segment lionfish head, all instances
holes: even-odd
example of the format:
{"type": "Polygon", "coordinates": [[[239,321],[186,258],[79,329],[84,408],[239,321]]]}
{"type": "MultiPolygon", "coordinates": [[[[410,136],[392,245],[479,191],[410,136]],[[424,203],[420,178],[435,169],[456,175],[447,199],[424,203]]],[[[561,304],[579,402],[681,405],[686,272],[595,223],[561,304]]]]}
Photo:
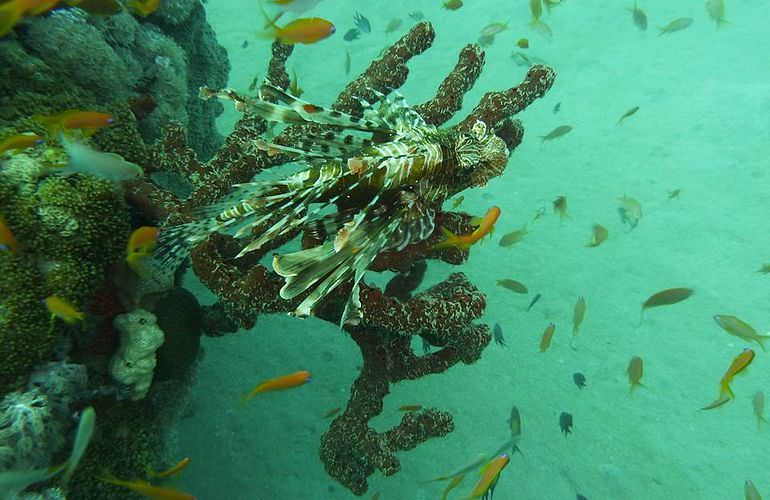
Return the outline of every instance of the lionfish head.
{"type": "Polygon", "coordinates": [[[481,121],[476,121],[472,127],[470,133],[464,133],[459,136],[455,144],[455,152],[461,169],[470,172],[472,186],[484,186],[491,179],[502,174],[507,163],[509,152],[504,141],[499,137],[481,121]]]}

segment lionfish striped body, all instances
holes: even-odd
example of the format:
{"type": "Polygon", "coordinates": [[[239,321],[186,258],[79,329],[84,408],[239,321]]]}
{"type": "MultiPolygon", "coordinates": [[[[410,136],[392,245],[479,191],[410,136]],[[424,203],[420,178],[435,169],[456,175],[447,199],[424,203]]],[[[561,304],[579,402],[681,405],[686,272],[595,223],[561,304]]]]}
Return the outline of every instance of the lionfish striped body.
{"type": "Polygon", "coordinates": [[[239,110],[249,110],[269,121],[291,124],[313,124],[295,145],[288,146],[260,140],[255,144],[270,155],[287,154],[293,163],[306,164],[307,168],[277,181],[258,181],[237,185],[232,193],[220,202],[198,210],[199,220],[161,230],[158,247],[160,260],[169,264],[187,255],[192,247],[213,232],[226,231],[238,238],[254,237],[240,252],[241,256],[297,229],[311,229],[327,240],[319,246],[273,257],[273,269],[287,280],[280,295],[288,300],[311,290],[294,312],[298,317],[308,316],[322,299],[343,282],[352,280],[353,288],[343,315],[343,323],[354,324],[360,319],[358,286],[365,272],[379,253],[388,250],[400,250],[410,244],[425,240],[433,233],[435,210],[447,198],[471,186],[483,184],[503,171],[508,153],[504,143],[480,121],[476,123],[471,132],[463,133],[439,129],[426,123],[399,95],[389,99],[379,93],[379,107],[362,100],[363,116],[357,117],[311,104],[301,100],[268,83],[262,87],[259,98],[243,97],[230,90],[217,91],[202,89],[203,98],[219,97],[232,99],[239,110]],[[278,102],[265,101],[266,95],[278,102]]]}

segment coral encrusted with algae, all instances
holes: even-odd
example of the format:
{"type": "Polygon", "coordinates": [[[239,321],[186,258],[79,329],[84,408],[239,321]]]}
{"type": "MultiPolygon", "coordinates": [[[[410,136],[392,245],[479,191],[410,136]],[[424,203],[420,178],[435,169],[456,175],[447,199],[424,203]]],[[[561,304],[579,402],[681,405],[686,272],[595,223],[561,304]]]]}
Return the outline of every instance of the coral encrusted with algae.
{"type": "Polygon", "coordinates": [[[20,387],[31,368],[47,359],[57,339],[65,331],[59,322],[50,327],[49,314],[41,299],[55,294],[82,309],[89,304],[96,288],[103,282],[108,266],[121,259],[129,230],[128,214],[120,188],[113,183],[83,175],[62,176],[50,174],[50,169],[62,158],[59,149],[39,147],[26,154],[16,154],[5,160],[0,171],[0,212],[20,244],[17,253],[0,252],[0,343],[0,393],[20,387]]]}

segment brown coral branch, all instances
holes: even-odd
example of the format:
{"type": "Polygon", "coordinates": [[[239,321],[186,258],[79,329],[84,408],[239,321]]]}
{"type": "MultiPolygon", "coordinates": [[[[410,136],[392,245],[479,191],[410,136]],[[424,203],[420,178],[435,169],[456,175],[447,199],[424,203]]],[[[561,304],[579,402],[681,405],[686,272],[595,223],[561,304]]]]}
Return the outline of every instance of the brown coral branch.
{"type": "Polygon", "coordinates": [[[449,120],[455,113],[461,109],[464,96],[473,86],[480,74],[485,63],[485,53],[478,44],[469,44],[461,50],[457,63],[453,69],[440,85],[435,97],[423,103],[415,106],[415,110],[430,124],[438,126],[449,120]]]}
{"type": "Polygon", "coordinates": [[[429,22],[423,21],[412,27],[403,37],[390,47],[378,58],[374,60],[364,72],[348,84],[333,104],[332,109],[360,115],[361,107],[357,98],[362,98],[370,102],[374,102],[378,99],[373,90],[387,94],[394,89],[400,88],[406,80],[409,71],[406,63],[412,58],[428,49],[432,44],[435,37],[435,32],[429,22]]]}
{"type": "Polygon", "coordinates": [[[350,335],[360,348],[364,362],[361,373],[353,384],[346,411],[335,420],[322,438],[320,456],[328,473],[358,496],[366,492],[367,478],[377,470],[387,476],[397,473],[401,467],[395,452],[411,449],[430,438],[443,436],[455,429],[451,414],[431,408],[405,415],[400,424],[380,434],[368,426],[369,421],[381,413],[390,384],[407,379],[416,379],[429,374],[443,372],[458,362],[471,363],[479,358],[483,349],[491,341],[487,326],[475,326],[469,323],[482,315],[485,297],[460,273],[455,273],[444,282],[405,302],[383,296],[379,290],[370,288],[362,289],[362,302],[371,308],[364,315],[368,324],[351,329],[350,335]],[[413,332],[422,332],[441,340],[446,347],[426,356],[416,356],[412,350],[409,332],[398,329],[406,316],[414,317],[406,325],[413,332]],[[443,316],[451,310],[451,321],[443,316]],[[376,316],[369,315],[378,309],[376,316]]]}
{"type": "Polygon", "coordinates": [[[534,65],[528,72],[523,82],[505,91],[489,92],[484,95],[479,103],[472,112],[457,127],[462,130],[469,130],[476,121],[480,120],[495,128],[502,121],[518,113],[531,104],[534,100],[543,96],[551,87],[555,79],[555,72],[550,68],[540,65],[534,65]]]}

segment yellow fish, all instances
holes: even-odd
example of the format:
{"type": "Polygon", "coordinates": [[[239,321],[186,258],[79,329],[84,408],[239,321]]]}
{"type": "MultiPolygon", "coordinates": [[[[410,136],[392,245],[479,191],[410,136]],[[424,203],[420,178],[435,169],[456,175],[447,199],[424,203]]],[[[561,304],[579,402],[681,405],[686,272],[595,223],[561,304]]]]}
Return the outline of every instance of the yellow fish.
{"type": "Polygon", "coordinates": [[[14,254],[18,252],[18,242],[10,228],[5,221],[1,214],[0,217],[0,251],[6,251],[14,254]]]}
{"type": "Polygon", "coordinates": [[[126,488],[143,496],[157,500],[195,500],[194,496],[174,489],[154,485],[143,480],[137,479],[129,481],[119,479],[110,474],[108,474],[96,478],[101,481],[126,488]]]}
{"type": "Polygon", "coordinates": [[[761,335],[750,325],[739,318],[729,315],[715,315],[714,319],[717,324],[728,333],[747,341],[753,341],[759,344],[763,351],[765,351],[764,341],[770,338],[770,336],[765,335],[761,335]]]}
{"type": "Polygon", "coordinates": [[[708,410],[718,407],[728,402],[734,398],[734,394],[730,388],[730,384],[734,376],[746,369],[750,365],[756,355],[752,349],[746,348],[737,356],[734,359],[720,381],[719,386],[720,391],[717,399],[701,410],[708,410]]]}
{"type": "Polygon", "coordinates": [[[508,454],[503,454],[484,465],[481,470],[482,477],[472,491],[469,498],[471,499],[482,498],[486,498],[491,495],[497,483],[499,476],[502,471],[508,464],[510,460],[508,454]]]}
{"type": "Polygon", "coordinates": [[[281,390],[285,390],[303,385],[311,381],[311,375],[309,371],[300,371],[273,378],[262,382],[255,387],[246,395],[242,399],[242,403],[244,403],[258,394],[265,392],[281,390]]]}
{"type": "Polygon", "coordinates": [[[603,226],[599,224],[594,224],[592,228],[592,238],[586,246],[591,247],[597,247],[607,240],[608,236],[608,230],[603,226]]]}
{"type": "Polygon", "coordinates": [[[185,457],[176,464],[170,468],[164,471],[156,472],[148,468],[147,471],[148,477],[153,478],[161,479],[170,477],[179,473],[185,469],[191,462],[191,457],[185,457]]]}
{"type": "Polygon", "coordinates": [[[44,137],[31,133],[26,134],[19,134],[8,137],[0,142],[0,155],[6,152],[10,151],[14,152],[19,150],[29,148],[38,145],[44,141],[44,137]]]}
{"type": "Polygon", "coordinates": [[[152,251],[156,244],[159,233],[159,228],[151,226],[142,226],[133,231],[127,243],[126,260],[128,264],[137,274],[141,275],[143,271],[140,264],[141,260],[152,255],[152,251]]]}
{"type": "Polygon", "coordinates": [[[72,325],[79,322],[84,323],[85,319],[85,313],[78,310],[76,307],[66,300],[55,295],[52,295],[43,300],[51,316],[52,324],[55,318],[59,318],[67,324],[72,325]]]}
{"type": "Polygon", "coordinates": [[[127,8],[133,13],[138,15],[142,17],[147,17],[158,9],[160,5],[161,1],[159,0],[130,0],[127,4],[127,8]]]}

